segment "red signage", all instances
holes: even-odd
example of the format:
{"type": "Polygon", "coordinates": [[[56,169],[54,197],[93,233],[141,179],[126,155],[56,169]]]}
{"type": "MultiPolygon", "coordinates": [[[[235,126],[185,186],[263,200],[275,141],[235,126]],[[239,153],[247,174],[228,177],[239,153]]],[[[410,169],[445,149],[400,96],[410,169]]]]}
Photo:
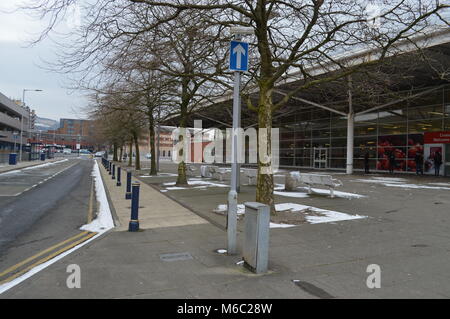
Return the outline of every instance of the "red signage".
{"type": "Polygon", "coordinates": [[[444,132],[426,132],[424,135],[424,143],[427,144],[450,144],[450,131],[446,131],[444,132]]]}

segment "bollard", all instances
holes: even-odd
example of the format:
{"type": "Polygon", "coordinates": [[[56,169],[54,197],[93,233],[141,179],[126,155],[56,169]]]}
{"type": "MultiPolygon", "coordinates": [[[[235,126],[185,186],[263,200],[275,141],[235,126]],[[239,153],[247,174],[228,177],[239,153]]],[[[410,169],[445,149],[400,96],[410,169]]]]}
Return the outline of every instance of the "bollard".
{"type": "Polygon", "coordinates": [[[116,185],[119,186],[121,186],[121,168],[119,165],[117,168],[117,181],[116,185]]]}
{"type": "Polygon", "coordinates": [[[131,186],[131,181],[132,175],[130,171],[127,171],[127,179],[126,190],[126,194],[125,198],[128,200],[132,199],[131,186]]]}
{"type": "Polygon", "coordinates": [[[269,234],[270,224],[270,206],[255,202],[247,202],[245,205],[245,225],[244,236],[243,251],[244,265],[252,271],[256,273],[264,273],[268,271],[269,234]]]}
{"type": "Polygon", "coordinates": [[[109,168],[108,172],[109,170],[109,175],[113,174],[112,173],[112,164],[113,163],[109,162],[109,168]]]}
{"type": "Polygon", "coordinates": [[[140,186],[139,182],[134,182],[132,185],[132,195],[131,214],[131,218],[129,224],[129,231],[132,232],[137,232],[139,229],[139,222],[138,218],[139,218],[138,214],[139,206],[139,194],[140,186]]]}
{"type": "Polygon", "coordinates": [[[115,180],[116,176],[115,178],[115,174],[116,168],[114,163],[112,166],[112,180],[115,180]]]}

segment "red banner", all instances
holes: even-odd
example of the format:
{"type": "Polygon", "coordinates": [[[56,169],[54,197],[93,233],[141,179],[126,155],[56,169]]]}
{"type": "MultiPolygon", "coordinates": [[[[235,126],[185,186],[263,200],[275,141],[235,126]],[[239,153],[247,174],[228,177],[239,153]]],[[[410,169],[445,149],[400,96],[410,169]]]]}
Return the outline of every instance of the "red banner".
{"type": "Polygon", "coordinates": [[[425,144],[450,144],[450,131],[446,131],[444,132],[426,132],[424,135],[424,140],[425,144]]]}

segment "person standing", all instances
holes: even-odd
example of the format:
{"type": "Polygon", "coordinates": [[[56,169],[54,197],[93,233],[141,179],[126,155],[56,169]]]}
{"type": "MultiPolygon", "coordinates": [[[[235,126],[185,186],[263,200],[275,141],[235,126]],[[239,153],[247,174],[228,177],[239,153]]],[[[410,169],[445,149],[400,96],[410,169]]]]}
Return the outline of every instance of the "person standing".
{"type": "Polygon", "coordinates": [[[364,156],[364,161],[365,173],[368,174],[369,174],[369,170],[370,170],[369,166],[370,160],[369,161],[370,157],[369,151],[366,151],[365,155],[364,156]]]}
{"type": "Polygon", "coordinates": [[[417,152],[415,156],[416,170],[416,174],[419,175],[423,175],[423,162],[424,158],[422,153],[418,152],[417,152]]]}
{"type": "Polygon", "coordinates": [[[389,171],[391,175],[392,173],[393,175],[394,171],[396,164],[395,155],[394,151],[391,151],[388,156],[389,162],[389,171]]]}
{"type": "Polygon", "coordinates": [[[440,152],[438,151],[436,151],[433,160],[434,160],[435,176],[439,176],[440,174],[440,167],[442,164],[442,156],[440,152]]]}

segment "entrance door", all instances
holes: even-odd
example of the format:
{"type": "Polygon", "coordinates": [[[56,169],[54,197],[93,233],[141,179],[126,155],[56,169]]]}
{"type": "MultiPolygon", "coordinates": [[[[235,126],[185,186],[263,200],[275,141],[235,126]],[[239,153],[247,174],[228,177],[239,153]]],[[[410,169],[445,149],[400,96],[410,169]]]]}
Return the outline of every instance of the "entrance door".
{"type": "Polygon", "coordinates": [[[328,148],[314,148],[314,168],[321,169],[325,169],[329,166],[327,164],[328,162],[328,148]]]}
{"type": "Polygon", "coordinates": [[[450,176],[450,144],[446,144],[445,147],[445,152],[443,160],[444,164],[444,172],[445,176],[450,176]]]}

